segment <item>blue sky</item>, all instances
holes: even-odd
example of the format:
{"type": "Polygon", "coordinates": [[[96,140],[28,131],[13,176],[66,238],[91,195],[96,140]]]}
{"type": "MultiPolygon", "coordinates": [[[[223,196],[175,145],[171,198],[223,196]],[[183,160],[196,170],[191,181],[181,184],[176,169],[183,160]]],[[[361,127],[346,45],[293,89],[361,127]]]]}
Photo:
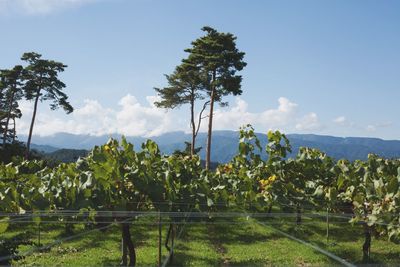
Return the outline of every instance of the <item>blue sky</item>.
{"type": "MultiPolygon", "coordinates": [[[[7,68],[20,63],[19,59],[24,51],[37,51],[45,57],[61,61],[69,66],[61,76],[67,85],[66,91],[76,111],[70,115],[50,111],[45,103],[41,105],[35,134],[46,135],[59,131],[96,134],[117,132],[129,135],[154,135],[173,130],[189,130],[187,107],[171,112],[156,109],[151,103],[155,100],[153,87],[166,86],[164,75],[170,73],[185,55],[183,50],[190,46],[190,42],[202,35],[200,28],[207,24],[221,31],[236,34],[238,48],[246,53],[245,60],[248,64],[243,73],[243,95],[238,98],[229,97],[230,107],[217,110],[215,129],[237,129],[241,124],[252,123],[260,133],[272,129],[279,129],[287,133],[311,133],[344,136],[370,136],[388,139],[400,139],[400,125],[398,121],[400,90],[400,28],[400,1],[347,1],[343,0],[331,1],[252,1],[238,0],[234,1],[134,0],[0,0],[0,28],[2,33],[0,55],[0,68],[7,68]]],[[[24,115],[18,126],[20,135],[27,132],[32,103],[21,103],[24,115]]]]}

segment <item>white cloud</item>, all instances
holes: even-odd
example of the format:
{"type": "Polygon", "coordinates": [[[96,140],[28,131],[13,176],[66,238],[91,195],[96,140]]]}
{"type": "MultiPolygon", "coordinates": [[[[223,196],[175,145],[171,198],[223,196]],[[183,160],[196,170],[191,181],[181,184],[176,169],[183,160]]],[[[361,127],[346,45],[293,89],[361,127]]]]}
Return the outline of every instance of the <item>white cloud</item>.
{"type": "Polygon", "coordinates": [[[335,119],[333,121],[338,124],[342,124],[346,122],[347,120],[345,116],[341,116],[339,117],[338,117],[335,119]]]}
{"type": "Polygon", "coordinates": [[[296,125],[296,129],[300,131],[317,131],[322,129],[323,127],[320,123],[317,114],[312,112],[304,116],[300,119],[299,119],[297,124],[296,125]]]}
{"type": "MultiPolygon", "coordinates": [[[[147,103],[141,104],[135,96],[128,94],[120,99],[117,108],[107,108],[96,100],[85,100],[82,107],[77,107],[71,115],[66,115],[61,111],[51,113],[45,105],[40,105],[39,110],[35,124],[34,133],[38,135],[45,136],[60,132],[67,132],[77,134],[83,134],[100,135],[118,133],[130,136],[153,136],[162,134],[166,132],[182,130],[189,131],[189,117],[186,111],[179,112],[156,108],[154,102],[159,99],[154,96],[146,97],[147,103]]],[[[277,129],[285,132],[302,131],[317,131],[323,129],[316,113],[302,115],[297,104],[284,97],[278,98],[277,108],[270,108],[257,112],[250,112],[248,103],[241,98],[237,97],[233,105],[227,108],[217,108],[214,114],[213,130],[238,130],[240,126],[250,123],[259,131],[266,131],[270,129],[277,129]]],[[[32,110],[32,102],[22,102],[21,107],[24,117],[17,122],[18,134],[28,134],[32,110]]],[[[203,121],[201,131],[207,131],[207,120],[203,121]]]]}
{"type": "MultiPolygon", "coordinates": [[[[217,109],[214,115],[213,129],[219,130],[226,129],[232,129],[237,130],[239,127],[249,123],[256,127],[256,129],[279,129],[284,128],[289,125],[293,118],[298,105],[281,96],[278,100],[279,106],[275,109],[267,109],[258,113],[253,113],[248,110],[248,103],[237,96],[235,104],[232,107],[224,109],[217,109]]],[[[204,131],[206,127],[206,122],[202,127],[204,131]]]]}
{"type": "Polygon", "coordinates": [[[368,125],[366,128],[367,131],[370,132],[375,132],[376,130],[376,126],[372,125],[368,125]]]}
{"type": "Polygon", "coordinates": [[[366,131],[371,132],[375,132],[379,130],[381,128],[385,128],[390,127],[392,126],[392,122],[383,122],[381,123],[371,124],[366,126],[365,129],[366,131]]]}
{"type": "Polygon", "coordinates": [[[350,134],[352,134],[357,131],[357,134],[362,135],[368,132],[370,133],[379,131],[379,129],[384,128],[390,127],[393,125],[392,122],[388,122],[371,123],[367,125],[366,126],[355,122],[351,121],[344,116],[339,116],[333,120],[334,124],[341,127],[347,128],[347,131],[351,131],[350,134]]]}
{"type": "MultiPolygon", "coordinates": [[[[278,100],[278,104],[277,108],[266,109],[257,113],[250,112],[248,109],[248,103],[238,97],[235,103],[232,107],[225,109],[220,109],[215,112],[214,117],[213,129],[218,130],[222,130],[226,129],[237,130],[239,127],[249,123],[251,124],[260,131],[265,131],[269,129],[277,130],[281,130],[285,132],[302,131],[317,131],[323,128],[316,113],[310,113],[304,116],[299,112],[299,108],[297,104],[284,97],[280,97],[278,100]]],[[[203,124],[202,130],[206,130],[206,124],[203,124]]]]}
{"type": "Polygon", "coordinates": [[[147,97],[147,99],[149,106],[144,106],[139,103],[135,97],[131,95],[127,95],[120,100],[119,105],[121,106],[121,110],[116,114],[116,121],[118,125],[118,132],[123,134],[135,136],[136,135],[149,136],[158,135],[168,131],[177,130],[177,125],[174,125],[174,121],[170,113],[162,109],[159,109],[154,106],[155,97],[147,97]]]}
{"type": "Polygon", "coordinates": [[[350,121],[344,116],[340,116],[336,118],[332,121],[338,126],[339,126],[351,128],[357,128],[357,126],[354,122],[350,121]]]}
{"type": "Polygon", "coordinates": [[[92,2],[97,0],[0,0],[0,13],[13,12],[29,14],[33,15],[34,14],[47,14],[56,11],[64,9],[78,6],[92,2]]]}
{"type": "MultiPolygon", "coordinates": [[[[134,96],[128,94],[120,99],[117,110],[104,107],[96,100],[85,100],[83,106],[78,108],[70,115],[65,115],[60,111],[58,117],[56,112],[48,112],[44,105],[40,105],[34,128],[34,133],[38,135],[45,136],[60,132],[65,132],[77,134],[84,134],[99,135],[115,133],[119,133],[131,136],[152,136],[161,134],[169,131],[184,130],[184,125],[181,120],[172,117],[172,113],[165,110],[156,108],[154,104],[155,97],[147,97],[148,105],[141,105],[134,96]]],[[[24,134],[28,133],[32,111],[32,103],[28,102],[21,102],[20,107],[24,116],[17,122],[18,134],[24,134]]]]}
{"type": "Polygon", "coordinates": [[[278,98],[279,105],[277,109],[273,109],[265,110],[261,115],[259,119],[259,123],[268,127],[268,125],[273,126],[269,128],[276,128],[284,126],[287,126],[293,118],[296,112],[296,110],[298,106],[297,104],[292,102],[288,99],[283,97],[278,98]]]}

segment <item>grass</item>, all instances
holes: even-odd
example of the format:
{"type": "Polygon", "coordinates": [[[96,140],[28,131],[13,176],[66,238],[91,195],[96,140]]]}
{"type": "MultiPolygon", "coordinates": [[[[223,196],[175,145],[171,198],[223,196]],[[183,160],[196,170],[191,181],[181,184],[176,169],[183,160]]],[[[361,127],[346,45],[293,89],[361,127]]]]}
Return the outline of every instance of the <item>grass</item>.
{"type": "MultiPolygon", "coordinates": [[[[326,256],[306,246],[300,244],[279,234],[274,228],[279,229],[296,237],[316,245],[358,265],[363,265],[361,248],[363,242],[362,227],[358,225],[352,226],[342,219],[331,220],[330,227],[330,241],[326,241],[326,222],[322,219],[312,219],[303,215],[303,223],[298,227],[294,222],[295,218],[275,219],[264,219],[260,220],[264,225],[253,219],[240,218],[232,219],[211,219],[205,222],[191,222],[185,225],[180,236],[176,238],[173,263],[174,266],[330,266],[339,264],[326,256]]],[[[88,232],[83,225],[75,225],[74,234],[85,233],[80,236],[58,244],[43,252],[36,252],[13,264],[15,265],[34,266],[119,266],[121,254],[120,243],[120,230],[118,226],[114,225],[104,232],[96,230],[88,232]]],[[[155,219],[143,218],[134,222],[131,228],[132,238],[136,247],[137,259],[137,266],[157,266],[158,252],[158,231],[155,219]]],[[[384,238],[373,238],[371,251],[372,257],[369,263],[381,265],[400,265],[400,245],[389,242],[384,238]]],[[[64,232],[65,227],[61,225],[42,226],[41,239],[42,244],[50,244],[59,239],[67,237],[64,232]]],[[[14,225],[6,234],[8,238],[20,233],[22,229],[27,232],[30,239],[37,244],[37,226],[32,225],[23,227],[14,225]]],[[[22,246],[20,250],[25,252],[35,248],[35,246],[22,246]]],[[[164,243],[167,229],[167,225],[163,225],[163,238],[164,243]]],[[[163,260],[167,256],[167,250],[163,247],[163,260]]]]}
{"type": "Polygon", "coordinates": [[[356,224],[352,226],[346,219],[336,218],[332,218],[329,227],[329,241],[326,237],[327,224],[323,217],[319,219],[313,218],[309,218],[306,214],[303,218],[303,224],[299,226],[296,225],[288,219],[274,220],[274,225],[281,230],[291,234],[294,236],[307,241],[320,247],[352,263],[359,265],[364,265],[371,264],[375,265],[400,266],[400,245],[389,241],[386,236],[380,237],[373,234],[371,245],[371,256],[368,262],[364,262],[362,256],[362,246],[364,242],[363,230],[362,225],[356,224]]]}
{"type": "Polygon", "coordinates": [[[278,234],[273,229],[257,224],[254,220],[237,219],[236,220],[226,221],[217,220],[208,225],[191,225],[187,226],[184,236],[178,242],[176,248],[176,259],[174,263],[178,266],[275,266],[279,265],[284,266],[315,266],[334,265],[334,263],[328,258],[307,247],[302,246],[297,243],[278,234]]]}
{"type": "MultiPolygon", "coordinates": [[[[117,225],[113,225],[104,232],[97,230],[91,230],[85,229],[83,225],[76,225],[74,231],[73,235],[82,233],[82,235],[65,241],[59,244],[54,245],[48,250],[33,253],[22,260],[13,263],[13,265],[34,266],[118,266],[121,259],[121,233],[120,229],[117,225]]],[[[132,238],[136,247],[137,262],[138,266],[144,266],[149,265],[153,266],[157,264],[158,254],[158,228],[154,225],[152,221],[142,219],[132,225],[131,230],[132,238]]],[[[41,237],[41,244],[45,246],[54,243],[54,241],[66,238],[65,229],[62,225],[51,225],[47,226],[42,226],[41,237]]],[[[32,250],[37,250],[37,246],[22,246],[20,250],[23,253],[32,250]]],[[[34,235],[30,234],[30,238],[37,244],[37,231],[34,235]]],[[[8,236],[10,236],[17,231],[8,231],[8,236]]]]}

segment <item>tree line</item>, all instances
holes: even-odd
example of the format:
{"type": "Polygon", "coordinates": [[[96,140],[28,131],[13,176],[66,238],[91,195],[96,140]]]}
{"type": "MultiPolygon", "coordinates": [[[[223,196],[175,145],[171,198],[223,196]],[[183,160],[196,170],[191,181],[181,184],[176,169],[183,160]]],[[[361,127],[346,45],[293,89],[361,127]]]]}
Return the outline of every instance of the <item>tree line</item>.
{"type": "Polygon", "coordinates": [[[11,149],[13,144],[17,144],[16,119],[21,118],[22,114],[19,104],[21,100],[33,101],[33,110],[25,153],[25,160],[29,157],[31,141],[39,103],[45,101],[50,101],[50,108],[54,110],[61,107],[68,113],[73,112],[73,108],[68,101],[68,96],[62,91],[66,86],[58,77],[59,73],[63,72],[67,66],[62,63],[53,60],[43,59],[41,54],[33,52],[23,53],[21,59],[26,65],[17,65],[10,69],[0,69],[0,139],[1,141],[0,148],[4,157],[7,153],[13,154],[7,149],[11,149]]]}
{"type": "MultiPolygon", "coordinates": [[[[169,86],[161,88],[154,88],[161,100],[155,103],[158,108],[174,109],[188,103],[190,107],[190,125],[192,133],[192,139],[190,145],[190,152],[192,156],[201,149],[196,147],[196,139],[203,120],[208,118],[208,128],[206,154],[206,169],[210,168],[212,134],[214,107],[217,102],[223,107],[229,104],[223,101],[224,96],[231,95],[238,95],[242,93],[241,86],[242,76],[235,74],[247,65],[243,60],[245,53],[238,50],[236,46],[236,36],[230,33],[222,33],[210,27],[206,26],[201,29],[206,34],[192,42],[192,46],[184,51],[188,54],[170,75],[165,75],[169,86]],[[199,104],[202,108],[196,115],[196,108],[199,104]],[[204,115],[208,109],[208,115],[204,115]]],[[[63,108],[68,113],[73,112],[73,108],[68,101],[68,96],[62,91],[66,86],[58,77],[59,73],[63,72],[67,66],[60,62],[44,59],[39,53],[31,52],[22,54],[21,60],[27,63],[26,67],[19,64],[11,69],[0,70],[0,112],[1,148],[4,152],[8,145],[17,143],[16,119],[21,118],[22,114],[18,104],[20,100],[25,99],[33,102],[33,111],[24,158],[28,159],[33,131],[39,102],[49,100],[51,109],[63,108]]]]}

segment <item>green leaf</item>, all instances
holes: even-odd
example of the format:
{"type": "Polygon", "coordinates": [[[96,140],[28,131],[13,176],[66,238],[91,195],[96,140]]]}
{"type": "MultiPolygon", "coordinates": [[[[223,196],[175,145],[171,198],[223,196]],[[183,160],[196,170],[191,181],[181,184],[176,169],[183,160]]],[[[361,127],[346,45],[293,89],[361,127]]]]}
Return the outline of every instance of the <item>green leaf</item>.
{"type": "Polygon", "coordinates": [[[92,190],[88,189],[84,189],[84,197],[86,198],[90,198],[92,195],[92,190]]]}
{"type": "Polygon", "coordinates": [[[9,218],[7,217],[5,218],[0,219],[0,234],[5,233],[8,228],[9,224],[8,220],[9,222],[9,218]]]}
{"type": "Polygon", "coordinates": [[[369,216],[368,214],[368,219],[367,223],[369,227],[370,226],[374,225],[377,221],[378,219],[376,215],[372,214],[370,214],[369,216]]]}
{"type": "Polygon", "coordinates": [[[318,186],[313,194],[313,196],[320,197],[322,196],[324,192],[323,187],[321,184],[320,186],[318,186]]]}
{"type": "Polygon", "coordinates": [[[343,175],[339,175],[337,182],[337,186],[339,190],[341,189],[344,183],[345,179],[343,175]]]}
{"type": "Polygon", "coordinates": [[[107,160],[105,155],[101,153],[97,153],[99,152],[93,154],[93,160],[96,162],[103,162],[107,160]]]}
{"type": "Polygon", "coordinates": [[[240,143],[239,144],[239,151],[240,155],[247,155],[247,147],[246,143],[242,142],[240,143]]]}
{"type": "Polygon", "coordinates": [[[208,198],[207,199],[207,203],[208,207],[210,207],[214,205],[214,203],[212,199],[208,198]]]}
{"type": "Polygon", "coordinates": [[[338,193],[336,189],[337,188],[332,187],[328,189],[328,193],[327,196],[330,201],[335,201],[337,197],[338,193]]]}
{"type": "Polygon", "coordinates": [[[39,215],[36,213],[34,213],[38,215],[35,216],[35,215],[32,217],[33,222],[38,225],[39,223],[40,225],[41,219],[40,215],[39,215]]]}
{"type": "Polygon", "coordinates": [[[397,177],[392,177],[387,185],[387,192],[390,193],[396,194],[398,190],[399,186],[399,183],[397,177]]]}

